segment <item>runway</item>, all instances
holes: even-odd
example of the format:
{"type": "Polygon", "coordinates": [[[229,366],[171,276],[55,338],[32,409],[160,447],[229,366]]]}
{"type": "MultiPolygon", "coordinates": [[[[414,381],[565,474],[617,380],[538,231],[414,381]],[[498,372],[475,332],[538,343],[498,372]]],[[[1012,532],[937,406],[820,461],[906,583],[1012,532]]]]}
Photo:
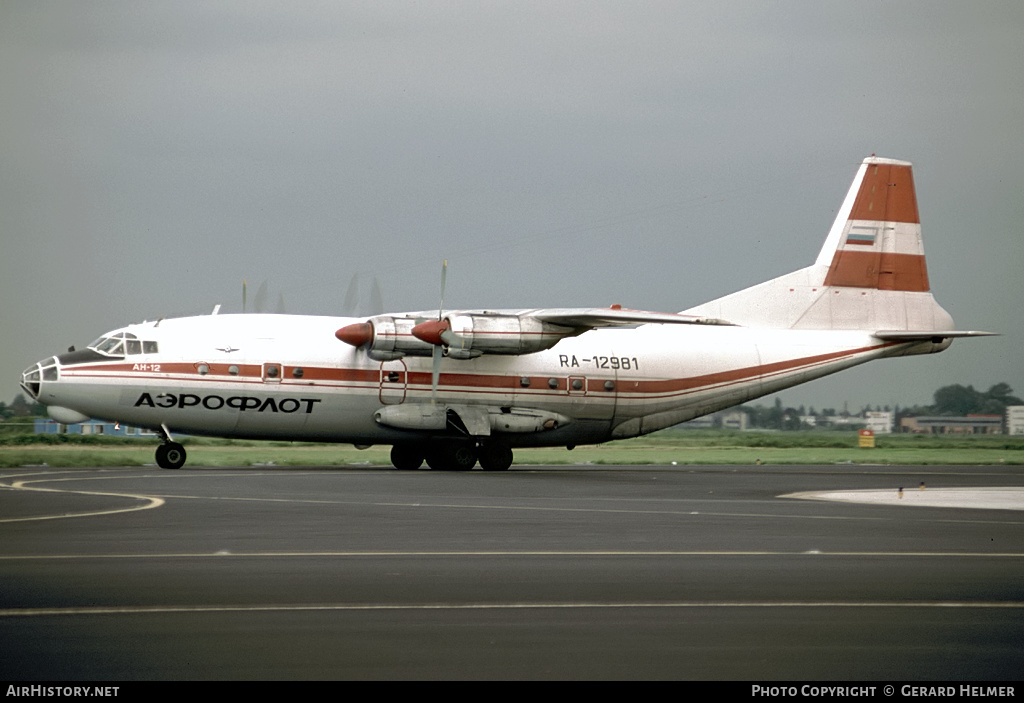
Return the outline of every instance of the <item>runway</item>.
{"type": "Polygon", "coordinates": [[[1024,467],[893,467],[843,466],[597,466],[515,467],[510,472],[404,472],[380,468],[53,469],[27,467],[0,471],[0,673],[6,680],[513,679],[673,679],[829,681],[1018,680],[1024,629],[1024,510],[911,505],[908,496],[997,488],[1011,496],[1024,488],[1024,467]],[[870,491],[889,497],[881,504],[801,500],[792,493],[870,491]]]}

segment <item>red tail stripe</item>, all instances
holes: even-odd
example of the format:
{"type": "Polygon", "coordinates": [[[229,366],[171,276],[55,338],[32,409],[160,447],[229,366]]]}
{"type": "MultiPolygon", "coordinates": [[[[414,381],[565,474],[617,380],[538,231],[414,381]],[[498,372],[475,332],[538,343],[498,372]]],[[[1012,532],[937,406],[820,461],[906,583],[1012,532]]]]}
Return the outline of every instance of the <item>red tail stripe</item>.
{"type": "Polygon", "coordinates": [[[879,164],[869,164],[849,218],[851,220],[867,220],[910,223],[920,224],[918,209],[911,167],[907,165],[879,164]]]}

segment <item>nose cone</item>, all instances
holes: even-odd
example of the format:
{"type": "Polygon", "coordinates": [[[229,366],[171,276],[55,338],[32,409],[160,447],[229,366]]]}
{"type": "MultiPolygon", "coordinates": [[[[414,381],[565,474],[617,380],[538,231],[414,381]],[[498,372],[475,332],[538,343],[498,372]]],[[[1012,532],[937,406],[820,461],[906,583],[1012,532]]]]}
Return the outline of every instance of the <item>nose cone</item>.
{"type": "Polygon", "coordinates": [[[38,398],[41,386],[41,381],[42,377],[40,364],[37,363],[23,371],[22,375],[21,386],[34,401],[38,398]]]}
{"type": "Polygon", "coordinates": [[[63,424],[74,424],[88,420],[90,416],[62,405],[63,401],[56,392],[60,386],[56,383],[60,377],[60,365],[61,358],[51,357],[41,361],[25,370],[22,375],[21,387],[36,401],[47,405],[47,413],[57,422],[63,424]]]}
{"type": "Polygon", "coordinates": [[[42,382],[50,382],[58,380],[58,362],[56,357],[50,357],[39,362],[30,367],[23,372],[21,386],[34,400],[38,400],[40,395],[42,382]]]}
{"type": "Polygon", "coordinates": [[[335,334],[337,339],[358,348],[369,344],[373,339],[374,330],[371,323],[355,323],[344,327],[337,330],[335,334]]]}
{"type": "Polygon", "coordinates": [[[446,331],[450,329],[450,323],[446,320],[435,320],[422,323],[413,327],[411,331],[414,336],[422,341],[442,347],[445,343],[441,335],[446,331]]]}

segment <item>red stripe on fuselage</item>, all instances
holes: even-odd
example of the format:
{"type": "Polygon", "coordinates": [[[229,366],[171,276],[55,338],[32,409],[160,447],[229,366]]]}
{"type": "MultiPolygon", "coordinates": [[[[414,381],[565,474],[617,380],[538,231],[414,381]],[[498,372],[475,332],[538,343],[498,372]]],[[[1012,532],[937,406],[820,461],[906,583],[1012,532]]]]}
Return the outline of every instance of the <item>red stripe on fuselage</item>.
{"type": "MultiPolygon", "coordinates": [[[[666,398],[690,394],[708,389],[733,385],[760,378],[769,378],[898,345],[902,342],[889,342],[882,344],[688,377],[651,380],[578,374],[591,380],[587,395],[598,397],[611,397],[617,394],[622,399],[666,398]],[[616,387],[613,391],[595,390],[593,386],[607,380],[616,381],[616,387]]],[[[530,385],[523,387],[520,374],[505,375],[460,373],[440,373],[438,388],[448,392],[516,394],[539,397],[550,396],[565,397],[568,390],[566,376],[528,376],[530,385]],[[558,381],[555,389],[547,386],[550,379],[558,381]]],[[[176,375],[172,378],[162,371],[158,374],[139,371],[131,372],[131,364],[90,365],[83,367],[66,367],[60,373],[69,378],[84,377],[111,380],[145,380],[210,383],[237,382],[249,385],[261,382],[261,365],[250,365],[246,367],[254,377],[200,375],[195,371],[196,364],[160,364],[189,371],[188,375],[176,375]]],[[[312,386],[316,380],[328,388],[337,388],[339,384],[368,389],[377,389],[381,381],[379,369],[342,369],[302,366],[303,374],[301,379],[286,378],[266,385],[267,390],[312,386]]],[[[427,371],[402,371],[396,384],[404,380],[411,391],[429,391],[432,387],[432,374],[427,371]]]]}

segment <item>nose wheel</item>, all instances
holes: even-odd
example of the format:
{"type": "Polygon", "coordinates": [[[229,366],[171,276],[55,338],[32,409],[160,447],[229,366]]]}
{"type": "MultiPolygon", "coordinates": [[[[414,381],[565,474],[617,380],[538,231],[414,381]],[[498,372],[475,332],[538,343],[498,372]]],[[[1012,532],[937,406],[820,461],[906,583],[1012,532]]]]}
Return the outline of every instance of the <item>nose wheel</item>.
{"type": "Polygon", "coordinates": [[[155,455],[157,465],[164,469],[180,469],[185,463],[187,458],[185,449],[181,444],[174,442],[167,442],[157,447],[155,455]]]}

